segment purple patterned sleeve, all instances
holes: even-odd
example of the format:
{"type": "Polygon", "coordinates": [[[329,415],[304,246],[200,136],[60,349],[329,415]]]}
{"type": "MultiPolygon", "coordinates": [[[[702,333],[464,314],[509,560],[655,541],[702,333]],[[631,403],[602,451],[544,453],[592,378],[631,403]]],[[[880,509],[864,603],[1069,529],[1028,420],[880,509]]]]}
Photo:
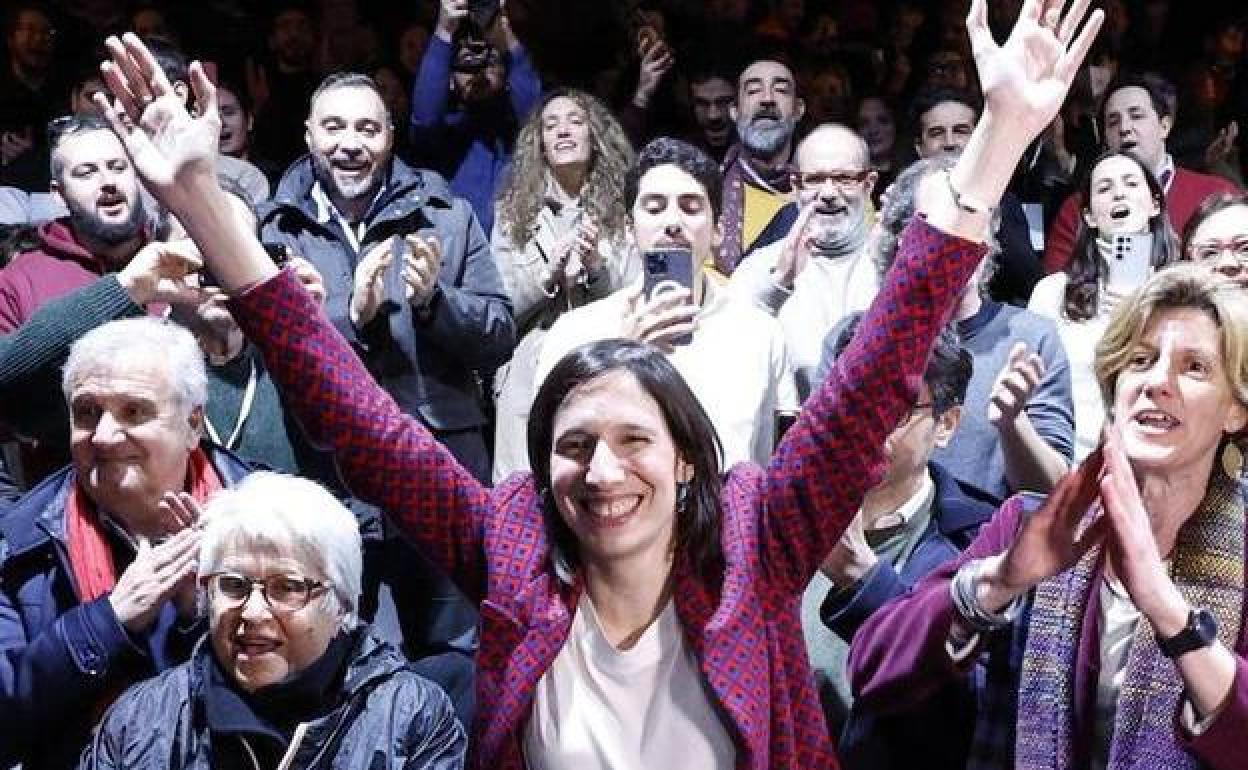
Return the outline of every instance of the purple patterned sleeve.
{"type": "Polygon", "coordinates": [[[318,304],[303,290],[294,272],[288,269],[231,300],[230,307],[248,339],[258,346],[284,400],[314,445],[331,450],[347,487],[358,497],[381,507],[395,524],[445,570],[470,597],[481,598],[484,588],[483,524],[490,508],[489,494],[416,419],[402,412],[392,398],[376,383],[358,357],[324,315],[318,304]]]}
{"type": "Polygon", "coordinates": [[[760,532],[763,564],[775,586],[793,593],[803,591],[817,568],[856,513],[867,490],[878,483],[884,471],[883,442],[915,402],[919,382],[934,341],[952,313],[968,280],[987,250],[983,245],[946,235],[916,216],[903,233],[896,259],[880,291],[859,326],[854,339],[838,359],[821,388],[808,400],[802,415],[776,451],[768,468],[765,516],[760,532]]]}

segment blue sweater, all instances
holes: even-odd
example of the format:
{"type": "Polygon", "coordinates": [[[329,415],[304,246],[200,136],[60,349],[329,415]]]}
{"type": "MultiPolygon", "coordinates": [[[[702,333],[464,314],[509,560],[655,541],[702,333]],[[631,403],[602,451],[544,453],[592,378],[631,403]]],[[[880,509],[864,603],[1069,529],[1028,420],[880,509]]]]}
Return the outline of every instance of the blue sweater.
{"type": "Polygon", "coordinates": [[[449,180],[452,192],[469,201],[485,233],[492,232],[494,192],[511,155],[518,127],[538,103],[541,93],[540,79],[524,49],[518,46],[504,54],[507,73],[507,100],[499,98],[494,105],[471,111],[450,108],[451,67],[454,53],[452,44],[435,35],[430,40],[414,83],[411,103],[410,136],[420,164],[438,171],[449,180]]]}

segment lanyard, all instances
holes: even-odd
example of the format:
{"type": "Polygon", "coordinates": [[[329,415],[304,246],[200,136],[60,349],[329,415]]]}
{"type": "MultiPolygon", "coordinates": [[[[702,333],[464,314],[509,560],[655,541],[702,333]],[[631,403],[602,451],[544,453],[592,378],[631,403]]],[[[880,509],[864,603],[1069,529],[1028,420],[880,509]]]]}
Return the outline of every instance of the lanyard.
{"type": "Polygon", "coordinates": [[[254,357],[250,357],[250,368],[248,378],[236,423],[227,442],[222,442],[218,433],[205,413],[205,429],[214,442],[231,450],[235,449],[247,420],[253,407],[258,378],[258,367],[254,357]]]}

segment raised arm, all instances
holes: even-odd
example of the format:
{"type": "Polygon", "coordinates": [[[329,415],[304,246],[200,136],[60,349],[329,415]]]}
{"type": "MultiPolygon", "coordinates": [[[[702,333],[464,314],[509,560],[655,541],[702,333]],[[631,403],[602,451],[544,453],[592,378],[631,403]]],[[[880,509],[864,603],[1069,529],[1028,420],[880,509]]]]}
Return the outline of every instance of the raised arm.
{"type": "Polygon", "coordinates": [[[994,206],[1000,201],[1016,164],[1031,140],[1045,128],[1057,111],[1101,23],[1103,12],[1095,11],[1079,31],[1090,0],[1076,0],[1067,15],[1062,15],[1063,0],[1027,0],[1005,45],[997,45],[987,25],[986,0],[974,0],[967,18],[967,28],[985,98],[984,113],[955,167],[949,173],[927,178],[919,192],[918,217],[909,225],[881,291],[866,314],[855,337],[773,457],[768,473],[765,519],[762,531],[763,560],[779,588],[800,592],[854,515],[866,491],[879,482],[884,467],[883,441],[912,406],[931,346],[983,254],[994,206]]]}
{"type": "Polygon", "coordinates": [[[360,498],[381,506],[404,533],[419,543],[472,596],[479,596],[484,576],[480,531],[490,504],[487,493],[416,420],[405,415],[376,383],[291,270],[280,274],[253,232],[235,220],[227,196],[217,184],[214,166],[219,125],[216,92],[198,62],[192,64],[190,80],[201,112],[192,119],[140,39],[128,33],[121,41],[111,37],[106,44],[112,59],[101,68],[115,102],[109,105],[101,95],[95,98],[124,144],[148,190],[176,216],[199,247],[207,267],[232,297],[232,311],[247,335],[260,349],[288,407],[292,409],[315,446],[331,448],[348,487],[360,498]]]}

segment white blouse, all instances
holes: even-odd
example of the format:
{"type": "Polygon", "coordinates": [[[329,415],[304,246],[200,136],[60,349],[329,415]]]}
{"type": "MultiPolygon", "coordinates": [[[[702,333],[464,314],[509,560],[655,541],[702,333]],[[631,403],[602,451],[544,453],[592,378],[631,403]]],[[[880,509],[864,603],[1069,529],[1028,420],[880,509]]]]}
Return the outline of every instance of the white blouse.
{"type": "Polygon", "coordinates": [[[529,770],[650,770],[667,767],[691,770],[734,767],[735,746],[708,694],[696,660],[686,641],[672,601],[630,650],[617,650],[605,637],[587,593],[581,598],[567,642],[538,684],[532,713],[524,734],[524,752],[529,770]]]}

